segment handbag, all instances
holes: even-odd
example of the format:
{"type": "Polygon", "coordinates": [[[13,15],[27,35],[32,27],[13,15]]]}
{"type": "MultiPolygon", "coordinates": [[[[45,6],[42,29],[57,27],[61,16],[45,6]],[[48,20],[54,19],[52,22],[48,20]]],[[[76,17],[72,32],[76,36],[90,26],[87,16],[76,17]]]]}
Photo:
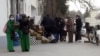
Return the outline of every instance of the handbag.
{"type": "Polygon", "coordinates": [[[7,24],[5,24],[3,30],[4,33],[6,33],[7,28],[7,24]]]}

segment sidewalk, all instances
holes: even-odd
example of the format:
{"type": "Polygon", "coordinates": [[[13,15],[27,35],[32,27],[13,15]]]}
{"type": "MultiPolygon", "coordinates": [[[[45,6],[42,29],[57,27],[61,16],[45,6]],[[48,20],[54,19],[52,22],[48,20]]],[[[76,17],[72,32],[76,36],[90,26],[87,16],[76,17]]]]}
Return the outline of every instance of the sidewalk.
{"type": "Polygon", "coordinates": [[[20,47],[15,47],[15,52],[13,53],[8,52],[6,48],[6,41],[3,41],[7,39],[5,37],[1,37],[0,40],[0,56],[100,56],[100,52],[99,54],[100,50],[100,45],[98,46],[94,45],[96,44],[86,43],[81,42],[83,43],[77,43],[73,42],[75,43],[62,42],[54,44],[40,44],[31,46],[30,52],[21,52],[21,47],[19,46],[20,47]]]}
{"type": "Polygon", "coordinates": [[[0,36],[0,48],[5,48],[7,44],[6,43],[6,37],[4,36],[0,36]]]}
{"type": "Polygon", "coordinates": [[[42,44],[31,46],[31,48],[30,52],[21,52],[21,51],[20,47],[17,47],[15,48],[16,52],[12,53],[7,52],[6,49],[2,49],[2,51],[0,48],[0,56],[100,56],[100,52],[99,54],[100,50],[100,46],[98,46],[88,43],[58,43],[56,44],[42,44]]]}

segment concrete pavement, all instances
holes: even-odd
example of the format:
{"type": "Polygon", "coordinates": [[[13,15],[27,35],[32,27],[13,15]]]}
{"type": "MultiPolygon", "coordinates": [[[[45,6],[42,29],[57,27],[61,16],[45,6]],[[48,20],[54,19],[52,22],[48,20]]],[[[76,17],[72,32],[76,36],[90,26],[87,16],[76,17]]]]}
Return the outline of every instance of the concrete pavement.
{"type": "Polygon", "coordinates": [[[0,56],[100,56],[100,46],[97,46],[93,44],[89,43],[82,43],[84,42],[80,43],[74,43],[76,42],[72,43],[62,42],[54,44],[40,44],[31,46],[31,48],[30,52],[21,52],[21,49],[19,45],[19,47],[15,47],[15,50],[17,50],[13,53],[11,53],[7,52],[6,45],[7,44],[3,42],[6,42],[4,41],[3,40],[7,40],[5,38],[2,40],[0,39],[0,45],[3,45],[1,46],[0,47],[0,56]]]}
{"type": "Polygon", "coordinates": [[[99,54],[100,50],[100,46],[98,46],[88,43],[83,44],[85,43],[58,43],[56,44],[42,44],[31,46],[31,48],[30,52],[21,52],[21,51],[20,47],[17,47],[15,48],[16,52],[12,53],[7,52],[6,49],[0,48],[0,56],[100,56],[100,52],[99,54]]]}

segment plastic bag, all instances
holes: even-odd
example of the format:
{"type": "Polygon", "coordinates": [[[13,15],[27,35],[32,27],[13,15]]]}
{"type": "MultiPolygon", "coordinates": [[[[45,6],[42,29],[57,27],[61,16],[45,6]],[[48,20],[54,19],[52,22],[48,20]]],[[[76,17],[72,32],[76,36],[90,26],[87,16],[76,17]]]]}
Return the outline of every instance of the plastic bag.
{"type": "Polygon", "coordinates": [[[52,34],[49,38],[50,40],[54,40],[55,38],[56,37],[52,34]]]}

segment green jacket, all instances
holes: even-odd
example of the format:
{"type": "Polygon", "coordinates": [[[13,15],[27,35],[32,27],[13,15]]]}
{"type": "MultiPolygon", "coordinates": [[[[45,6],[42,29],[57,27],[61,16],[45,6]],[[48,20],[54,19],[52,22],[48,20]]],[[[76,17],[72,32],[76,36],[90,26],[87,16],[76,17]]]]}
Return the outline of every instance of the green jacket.
{"type": "Polygon", "coordinates": [[[6,33],[10,33],[9,34],[13,31],[14,31],[14,21],[8,20],[7,25],[6,33]]]}

